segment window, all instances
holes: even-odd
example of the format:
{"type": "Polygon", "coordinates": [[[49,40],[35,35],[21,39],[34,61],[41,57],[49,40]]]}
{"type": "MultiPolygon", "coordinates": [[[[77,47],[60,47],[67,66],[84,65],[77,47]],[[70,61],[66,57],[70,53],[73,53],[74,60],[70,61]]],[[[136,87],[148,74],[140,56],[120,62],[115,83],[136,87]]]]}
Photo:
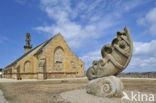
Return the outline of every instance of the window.
{"type": "Polygon", "coordinates": [[[55,50],[54,55],[54,69],[58,71],[63,69],[64,61],[64,52],[62,48],[61,47],[57,47],[55,50]]]}
{"type": "Polygon", "coordinates": [[[26,61],[24,67],[24,72],[29,72],[30,70],[30,61],[26,61]]]}
{"type": "Polygon", "coordinates": [[[76,69],[76,67],[74,61],[71,61],[72,68],[75,69],[76,69]]]}

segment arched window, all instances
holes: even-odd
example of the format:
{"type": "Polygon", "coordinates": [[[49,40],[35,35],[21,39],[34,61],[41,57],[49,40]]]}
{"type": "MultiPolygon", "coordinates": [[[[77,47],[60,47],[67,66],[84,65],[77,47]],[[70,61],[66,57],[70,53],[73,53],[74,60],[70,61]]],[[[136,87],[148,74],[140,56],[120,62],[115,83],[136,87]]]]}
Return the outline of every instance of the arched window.
{"type": "Polygon", "coordinates": [[[24,65],[24,72],[29,72],[30,70],[30,61],[26,61],[24,65]]]}
{"type": "Polygon", "coordinates": [[[73,69],[76,69],[75,63],[72,59],[71,64],[73,69]]]}
{"type": "Polygon", "coordinates": [[[64,61],[64,52],[62,48],[61,47],[57,47],[55,50],[54,55],[54,69],[58,71],[63,69],[64,61]]]}

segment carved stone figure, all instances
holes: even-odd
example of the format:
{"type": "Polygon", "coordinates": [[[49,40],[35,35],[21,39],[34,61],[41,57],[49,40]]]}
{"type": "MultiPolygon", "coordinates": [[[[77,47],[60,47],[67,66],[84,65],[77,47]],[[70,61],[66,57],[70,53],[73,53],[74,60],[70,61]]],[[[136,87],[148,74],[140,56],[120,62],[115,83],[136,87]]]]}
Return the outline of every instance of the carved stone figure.
{"type": "Polygon", "coordinates": [[[111,44],[104,45],[101,50],[102,59],[101,59],[97,61],[93,61],[91,68],[90,66],[86,74],[88,79],[91,80],[88,84],[86,88],[87,93],[92,94],[98,96],[110,97],[114,96],[118,97],[122,96],[123,85],[119,78],[115,77],[115,75],[116,75],[124,70],[128,65],[130,61],[132,56],[133,46],[132,38],[131,38],[129,30],[126,26],[124,29],[124,31],[118,31],[115,38],[113,39],[111,44]]]}
{"type": "Polygon", "coordinates": [[[97,78],[109,76],[114,75],[116,75],[121,72],[126,68],[130,61],[132,56],[133,46],[132,40],[130,34],[130,33],[127,27],[126,28],[125,26],[124,31],[118,31],[115,38],[113,40],[111,44],[104,45],[101,50],[102,59],[98,61],[93,61],[93,65],[89,68],[86,74],[89,80],[95,79],[97,78]]]}

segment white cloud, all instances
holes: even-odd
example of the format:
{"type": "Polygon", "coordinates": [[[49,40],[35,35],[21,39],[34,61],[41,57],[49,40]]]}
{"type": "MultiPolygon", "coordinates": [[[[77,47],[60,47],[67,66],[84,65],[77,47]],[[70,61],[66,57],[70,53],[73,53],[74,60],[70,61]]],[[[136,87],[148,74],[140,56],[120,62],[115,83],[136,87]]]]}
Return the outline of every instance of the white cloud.
{"type": "MultiPolygon", "coordinates": [[[[124,19],[123,18],[126,13],[130,12],[134,9],[141,5],[149,1],[135,0],[126,1],[124,0],[114,0],[110,1],[98,0],[90,1],[92,0],[85,1],[77,0],[79,1],[67,0],[41,0],[41,10],[47,13],[48,17],[54,22],[50,23],[47,25],[43,25],[35,27],[36,30],[39,31],[46,33],[50,37],[54,34],[61,32],[67,42],[71,48],[80,48],[82,49],[83,45],[85,49],[88,49],[87,53],[86,53],[80,57],[85,63],[85,69],[86,69],[90,66],[91,66],[93,60],[97,60],[101,58],[101,56],[100,49],[94,48],[93,50],[93,47],[100,46],[101,42],[98,42],[98,39],[104,39],[101,43],[105,43],[105,38],[101,38],[109,32],[112,31],[114,27],[118,27],[119,25],[121,28],[121,24],[124,19]],[[89,41],[89,44],[86,42],[89,41]],[[92,44],[95,43],[94,45],[92,44]]],[[[134,54],[131,62],[126,71],[139,71],[146,70],[147,67],[149,71],[150,70],[153,70],[155,65],[154,63],[156,60],[154,57],[156,57],[155,50],[156,50],[156,46],[153,45],[156,43],[156,39],[152,41],[148,42],[134,42],[134,54]]],[[[150,10],[145,17],[139,19],[137,24],[146,25],[144,26],[149,25],[149,30],[152,34],[156,34],[155,23],[156,19],[155,15],[155,9],[150,10]]]]}
{"type": "Polygon", "coordinates": [[[148,13],[147,12],[146,18],[148,22],[152,23],[156,23],[156,18],[155,20],[156,16],[156,8],[151,9],[148,13]]]}
{"type": "MultiPolygon", "coordinates": [[[[72,22],[69,21],[65,23],[60,25],[54,25],[43,27],[36,27],[36,30],[45,31],[51,34],[49,35],[50,37],[51,35],[52,34],[57,34],[55,33],[61,32],[61,33],[67,41],[70,46],[71,47],[75,47],[79,48],[85,40],[86,38],[90,38],[90,39],[94,38],[94,37],[96,33],[96,27],[93,25],[88,25],[83,28],[82,26],[73,22],[72,22]]],[[[96,36],[98,36],[97,34],[96,36]]]]}
{"type": "Polygon", "coordinates": [[[0,44],[1,44],[7,41],[9,39],[6,37],[1,37],[0,40],[0,44]]]}
{"type": "Polygon", "coordinates": [[[38,4],[39,0],[12,0],[15,2],[21,5],[22,6],[26,6],[24,5],[29,6],[33,7],[32,6],[34,7],[33,3],[34,4],[38,4]]]}
{"type": "Polygon", "coordinates": [[[26,3],[26,0],[16,0],[14,1],[20,4],[23,5],[26,3]]]}
{"type": "Polygon", "coordinates": [[[134,51],[132,59],[128,67],[125,71],[126,72],[143,72],[156,71],[156,53],[155,55],[156,47],[156,40],[153,40],[149,42],[134,42],[134,51]]]}
{"type": "MultiPolygon", "coordinates": [[[[152,71],[156,71],[156,53],[155,55],[156,47],[156,40],[153,40],[149,42],[134,42],[134,50],[131,62],[130,63],[128,66],[124,71],[125,72],[141,72],[152,71]]],[[[97,49],[99,50],[96,50],[92,52],[90,52],[81,57],[81,58],[85,63],[85,70],[87,70],[92,64],[93,60],[98,60],[102,58],[101,55],[101,49],[97,49]]]]}
{"type": "Polygon", "coordinates": [[[154,44],[156,44],[156,40],[153,40],[149,42],[134,42],[134,56],[137,57],[156,57],[156,52],[155,54],[156,49],[156,45],[154,44]]]}
{"type": "Polygon", "coordinates": [[[92,63],[94,60],[98,60],[102,58],[101,55],[101,53],[100,48],[99,50],[93,51],[88,53],[81,57],[80,58],[84,61],[85,65],[85,70],[87,70],[91,65],[92,67],[92,63]]]}
{"type": "Polygon", "coordinates": [[[156,58],[152,57],[144,59],[142,58],[137,57],[133,57],[130,63],[127,68],[127,69],[124,70],[124,72],[151,72],[156,71],[156,58]]]}
{"type": "Polygon", "coordinates": [[[143,4],[144,3],[146,2],[141,0],[137,0],[133,1],[131,0],[126,2],[125,3],[123,6],[123,7],[125,10],[125,12],[127,12],[131,10],[132,9],[133,9],[139,5],[143,4]]]}
{"type": "Polygon", "coordinates": [[[35,29],[39,31],[46,32],[49,34],[55,34],[59,32],[61,32],[63,35],[65,39],[71,48],[78,48],[85,45],[85,41],[89,40],[94,42],[96,40],[95,39],[99,38],[107,33],[107,31],[113,27],[117,26],[120,22],[121,15],[125,12],[125,9],[122,9],[127,7],[126,12],[127,12],[134,8],[138,5],[140,1],[135,2],[135,0],[133,3],[123,2],[117,0],[113,0],[112,2],[100,0],[90,1],[81,1],[63,0],[65,1],[59,0],[41,0],[41,9],[45,12],[46,12],[49,18],[55,21],[53,24],[49,24],[49,25],[35,27],[35,29]],[[128,4],[126,3],[130,4],[132,5],[126,5],[128,4]],[[104,13],[107,12],[109,13],[104,13]],[[78,19],[79,21],[76,20],[78,19]]]}
{"type": "Polygon", "coordinates": [[[144,17],[138,19],[137,23],[140,25],[146,26],[150,29],[148,30],[151,34],[156,35],[156,18],[155,20],[156,16],[156,7],[154,8],[149,11],[148,12],[144,17]]]}

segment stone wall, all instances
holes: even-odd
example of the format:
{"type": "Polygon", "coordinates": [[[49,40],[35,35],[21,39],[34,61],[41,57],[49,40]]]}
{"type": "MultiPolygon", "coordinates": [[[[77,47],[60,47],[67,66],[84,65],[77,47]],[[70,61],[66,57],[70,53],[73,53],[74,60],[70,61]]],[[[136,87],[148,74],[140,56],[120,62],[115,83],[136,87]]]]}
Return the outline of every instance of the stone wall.
{"type": "Polygon", "coordinates": [[[136,72],[132,72],[130,73],[121,73],[116,76],[120,77],[124,77],[137,78],[156,78],[156,72],[141,72],[143,73],[136,72]]]}
{"type": "Polygon", "coordinates": [[[23,58],[21,59],[17,62],[9,66],[7,66],[3,72],[3,78],[11,78],[18,79],[16,78],[29,79],[46,79],[57,78],[80,77],[84,76],[84,62],[75,55],[68,46],[61,34],[57,34],[56,36],[49,40],[51,41],[47,42],[46,42],[39,46],[23,58]],[[42,51],[36,54],[36,53],[40,48],[41,49],[42,48],[42,49],[42,51]],[[46,44],[46,47],[45,45],[43,49],[42,47],[44,46],[42,45],[46,44]]]}

